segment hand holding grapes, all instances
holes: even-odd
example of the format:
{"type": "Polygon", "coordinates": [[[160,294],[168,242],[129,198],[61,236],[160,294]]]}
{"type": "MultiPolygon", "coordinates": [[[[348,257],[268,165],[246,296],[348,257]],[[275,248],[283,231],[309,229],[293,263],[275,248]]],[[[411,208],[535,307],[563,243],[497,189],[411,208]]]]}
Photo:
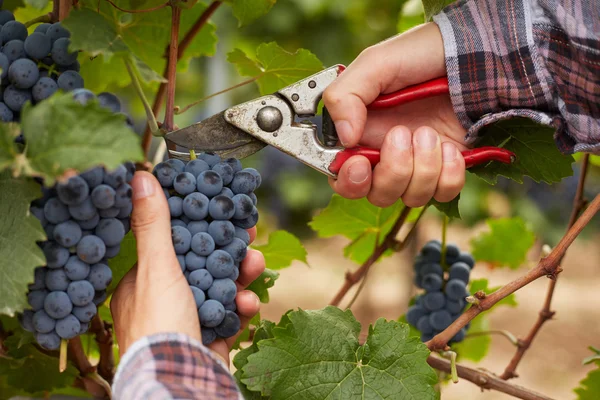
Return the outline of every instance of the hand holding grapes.
{"type": "Polygon", "coordinates": [[[329,181],[335,191],[347,198],[361,198],[366,196],[375,205],[385,207],[402,198],[405,204],[412,207],[424,206],[432,197],[441,202],[449,201],[456,197],[464,185],[465,173],[465,163],[460,152],[466,149],[464,142],[465,130],[455,116],[449,96],[439,96],[388,109],[367,111],[367,106],[381,94],[390,93],[411,85],[420,83],[446,75],[442,37],[436,24],[430,23],[366,49],[357,58],[324,93],[323,100],[334,122],[342,144],[346,147],[352,147],[358,144],[372,147],[381,148],[381,161],[372,172],[369,161],[365,157],[355,156],[346,162],[340,172],[337,180],[329,181]]]}
{"type": "MultiPolygon", "coordinates": [[[[152,174],[137,171],[132,182],[134,210],[132,216],[132,228],[137,240],[138,264],[123,278],[111,300],[111,308],[115,324],[115,330],[122,355],[136,341],[142,337],[158,333],[175,332],[185,334],[196,340],[201,341],[198,314],[192,292],[182,272],[172,244],[169,208],[161,186],[152,174]]],[[[259,310],[259,301],[255,294],[243,289],[259,276],[265,268],[264,259],[260,252],[250,249],[241,266],[238,281],[237,309],[242,321],[242,328],[259,310]]],[[[228,362],[229,348],[236,338],[232,337],[226,340],[216,340],[209,347],[228,362]]],[[[252,241],[257,231],[253,228],[249,233],[252,241]]]]}

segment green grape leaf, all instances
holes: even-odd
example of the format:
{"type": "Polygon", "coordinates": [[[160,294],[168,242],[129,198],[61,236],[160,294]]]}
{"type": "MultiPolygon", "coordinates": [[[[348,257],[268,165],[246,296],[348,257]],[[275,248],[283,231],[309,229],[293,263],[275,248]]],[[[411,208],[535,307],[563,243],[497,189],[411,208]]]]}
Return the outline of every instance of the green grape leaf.
{"type": "Polygon", "coordinates": [[[600,362],[600,349],[598,349],[593,346],[588,347],[592,352],[596,353],[592,355],[585,358],[582,363],[583,365],[587,365],[596,362],[600,362]]]}
{"type": "Polygon", "coordinates": [[[406,319],[406,315],[401,315],[403,316],[399,317],[397,321],[401,323],[406,324],[408,325],[409,329],[408,337],[415,337],[420,339],[421,337],[421,332],[415,327],[409,324],[407,320],[406,319]]]}
{"type": "Polygon", "coordinates": [[[284,87],[318,72],[323,69],[323,65],[315,55],[306,49],[300,49],[293,53],[288,52],[279,46],[274,41],[269,43],[263,43],[258,46],[255,56],[257,60],[252,60],[241,49],[236,49],[228,54],[228,61],[235,64],[240,75],[251,77],[256,80],[261,95],[271,94],[284,87]]]}
{"type": "Polygon", "coordinates": [[[350,200],[334,194],[328,206],[317,215],[313,219],[309,224],[313,230],[317,232],[319,237],[325,238],[342,235],[353,241],[344,249],[344,254],[349,258],[358,263],[362,263],[370,257],[375,248],[377,238],[379,235],[379,244],[383,243],[385,237],[390,231],[403,209],[403,205],[400,201],[387,208],[380,208],[373,205],[366,199],[350,200]]]}
{"type": "Polygon", "coordinates": [[[24,0],[24,3],[28,6],[38,10],[42,10],[43,9],[48,5],[49,1],[50,0],[24,0]]]}
{"type": "Polygon", "coordinates": [[[247,363],[242,369],[242,382],[252,391],[260,391],[263,396],[270,396],[274,400],[282,399],[291,400],[311,398],[373,398],[434,399],[440,398],[434,387],[437,382],[437,374],[426,362],[430,352],[417,338],[408,338],[409,326],[397,322],[380,319],[370,328],[366,343],[359,345],[360,324],[350,312],[329,306],[322,310],[310,311],[293,311],[288,314],[289,324],[272,328],[273,338],[258,341],[258,351],[247,357],[247,363]],[[319,376],[319,385],[313,380],[315,376],[319,376]]]}
{"type": "Polygon", "coordinates": [[[140,146],[140,138],[126,125],[124,116],[115,114],[94,102],[82,105],[74,101],[69,93],[53,96],[35,106],[26,105],[22,113],[22,125],[27,145],[22,161],[17,165],[17,173],[43,177],[46,185],[52,185],[56,179],[73,170],[82,171],[101,164],[109,169],[113,169],[126,160],[143,161],[143,153],[140,146]]]}
{"type": "Polygon", "coordinates": [[[247,290],[253,291],[259,298],[262,303],[269,303],[269,296],[268,289],[274,286],[275,282],[279,277],[279,273],[270,269],[266,268],[264,272],[254,281],[247,287],[247,290]]]}
{"type": "Polygon", "coordinates": [[[63,388],[68,386],[72,386],[75,379],[79,375],[79,371],[69,362],[66,369],[63,373],[59,372],[58,363],[58,357],[53,357],[45,354],[40,351],[31,343],[21,344],[20,339],[17,335],[12,335],[3,342],[8,350],[7,357],[0,358],[0,376],[4,377],[8,385],[17,388],[21,389],[29,393],[35,393],[41,391],[49,391],[55,388],[63,388]]]}
{"type": "Polygon", "coordinates": [[[441,11],[447,6],[455,2],[457,0],[422,0],[424,10],[425,14],[425,21],[427,22],[431,21],[433,16],[437,14],[441,11]]]}
{"type": "Polygon", "coordinates": [[[482,129],[481,135],[482,139],[478,142],[477,146],[493,146],[502,147],[514,152],[517,158],[516,162],[510,165],[494,162],[470,168],[469,172],[474,173],[480,178],[491,184],[496,184],[499,175],[513,180],[519,183],[523,183],[523,177],[528,176],[536,182],[545,182],[549,184],[555,183],[573,174],[572,165],[574,161],[573,156],[562,154],[558,149],[553,138],[553,129],[536,123],[528,119],[520,118],[516,118],[508,120],[501,121],[482,129]]]}
{"type": "Polygon", "coordinates": [[[238,19],[240,27],[249,23],[269,12],[277,0],[226,0],[226,2],[231,4],[234,16],[238,19]]]}
{"type": "Polygon", "coordinates": [[[596,362],[596,368],[590,371],[586,377],[580,382],[578,387],[573,390],[577,395],[577,400],[597,400],[600,396],[600,362],[596,362]]]}
{"type": "Polygon", "coordinates": [[[20,129],[18,124],[10,123],[2,123],[0,126],[0,171],[1,171],[10,166],[15,162],[20,152],[18,150],[17,146],[14,141],[16,137],[20,134],[20,129]]]}
{"type": "Polygon", "coordinates": [[[46,236],[38,219],[29,212],[29,202],[41,197],[41,186],[31,179],[16,179],[11,176],[9,171],[0,173],[0,277],[0,314],[12,315],[16,312],[20,312],[28,307],[26,295],[28,284],[33,283],[34,269],[45,264],[45,257],[36,242],[46,240],[46,236]]]}
{"type": "Polygon", "coordinates": [[[506,266],[512,269],[518,269],[526,260],[527,254],[529,250],[533,245],[535,241],[535,234],[529,229],[524,220],[519,217],[513,218],[487,219],[486,222],[490,229],[490,232],[483,232],[471,240],[471,248],[473,256],[478,262],[487,262],[497,267],[506,266]]]}
{"type": "Polygon", "coordinates": [[[307,251],[297,237],[286,231],[281,230],[273,232],[269,235],[269,239],[267,244],[259,246],[253,246],[253,248],[262,252],[265,258],[266,263],[266,267],[272,270],[279,270],[290,266],[294,260],[298,260],[307,263],[307,251]]]}
{"type": "Polygon", "coordinates": [[[454,218],[461,219],[459,207],[460,192],[459,195],[449,202],[441,203],[433,199],[430,202],[436,209],[450,218],[454,218]]]}
{"type": "Polygon", "coordinates": [[[117,286],[125,275],[134,265],[137,261],[137,246],[135,237],[132,231],[130,231],[125,236],[120,246],[120,252],[116,257],[109,259],[108,264],[112,271],[113,280],[107,290],[108,294],[113,293],[117,286]]]}

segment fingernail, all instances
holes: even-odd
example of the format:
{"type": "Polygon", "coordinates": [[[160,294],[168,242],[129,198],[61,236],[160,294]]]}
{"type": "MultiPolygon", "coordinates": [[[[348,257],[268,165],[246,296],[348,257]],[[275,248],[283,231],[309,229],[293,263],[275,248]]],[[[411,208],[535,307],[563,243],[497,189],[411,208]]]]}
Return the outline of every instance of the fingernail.
{"type": "Polygon", "coordinates": [[[349,167],[348,175],[349,173],[349,178],[352,183],[358,184],[364,182],[368,178],[369,168],[365,163],[361,162],[357,162],[349,167]]]}
{"type": "Polygon", "coordinates": [[[455,146],[451,143],[447,142],[442,144],[442,154],[443,162],[447,163],[452,162],[456,159],[457,154],[457,150],[455,146]]]}
{"type": "Polygon", "coordinates": [[[425,128],[427,129],[421,129],[416,132],[416,146],[424,150],[433,150],[437,144],[438,138],[438,134],[431,129],[425,128]]]}
{"type": "Polygon", "coordinates": [[[352,127],[351,125],[348,121],[342,120],[334,122],[335,126],[339,138],[342,144],[342,145],[346,146],[348,142],[348,137],[349,139],[352,135],[352,127]]]}
{"type": "Polygon", "coordinates": [[[404,151],[410,149],[411,145],[412,138],[410,132],[405,129],[397,129],[392,132],[392,142],[393,146],[399,150],[404,151]]]}
{"type": "Polygon", "coordinates": [[[132,182],[133,194],[133,200],[142,199],[153,195],[154,191],[154,183],[152,180],[152,178],[144,174],[139,174],[136,178],[134,178],[132,182]]]}

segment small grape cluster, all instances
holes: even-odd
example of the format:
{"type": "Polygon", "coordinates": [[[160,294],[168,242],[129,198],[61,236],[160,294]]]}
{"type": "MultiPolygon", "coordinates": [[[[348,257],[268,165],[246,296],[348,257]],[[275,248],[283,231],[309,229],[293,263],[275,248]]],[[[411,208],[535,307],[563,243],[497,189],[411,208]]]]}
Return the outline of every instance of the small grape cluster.
{"type": "MultiPolygon", "coordinates": [[[[466,305],[465,299],[470,295],[467,289],[471,271],[476,262],[470,253],[460,251],[456,245],[450,244],[446,246],[445,262],[446,268],[442,267],[442,244],[437,239],[426,243],[414,260],[415,280],[415,285],[426,292],[417,297],[415,304],[410,307],[406,315],[407,321],[421,332],[421,340],[425,342],[430,340],[445,329],[461,315],[466,305]]],[[[464,338],[469,326],[468,324],[451,339],[451,343],[461,342],[464,338]]]]}
{"type": "Polygon", "coordinates": [[[250,237],[247,230],[255,226],[258,220],[257,199],[253,191],[261,185],[261,177],[257,170],[250,168],[243,169],[240,161],[234,158],[222,159],[216,154],[204,153],[186,164],[178,159],[170,159],[155,166],[154,173],[164,190],[168,203],[171,216],[172,241],[182,271],[187,279],[195,299],[201,326],[203,344],[208,345],[218,338],[230,338],[239,331],[241,323],[236,311],[235,299],[237,292],[236,281],[239,275],[239,266],[246,256],[250,237]]]}
{"type": "Polygon", "coordinates": [[[78,53],[69,51],[70,39],[70,32],[58,23],[51,24],[45,23],[38,25],[30,36],[26,27],[23,23],[15,20],[14,14],[7,10],[0,10],[0,44],[2,45],[0,53],[1,82],[0,101],[0,120],[4,122],[20,121],[20,113],[23,106],[26,102],[37,103],[52,96],[57,90],[70,91],[84,87],[84,81],[79,72],[80,66],[77,60],[78,53]]]}
{"type": "MultiPolygon", "coordinates": [[[[40,221],[46,233],[48,240],[40,244],[46,258],[46,266],[35,268],[34,283],[29,285],[28,302],[31,308],[24,311],[20,317],[21,324],[25,330],[33,332],[39,345],[49,350],[58,349],[61,339],[70,339],[87,332],[91,320],[97,313],[97,307],[107,299],[107,289],[113,278],[107,260],[118,255],[123,238],[130,229],[130,217],[132,210],[132,189],[129,184],[135,172],[135,165],[130,161],[109,172],[104,167],[96,167],[49,188],[42,186],[43,197],[32,202],[30,210],[40,221]]],[[[93,93],[85,89],[78,89],[72,93],[75,101],[85,104],[96,97],[93,93]]],[[[116,112],[122,108],[116,95],[104,97],[110,101],[103,106],[116,112]]]]}

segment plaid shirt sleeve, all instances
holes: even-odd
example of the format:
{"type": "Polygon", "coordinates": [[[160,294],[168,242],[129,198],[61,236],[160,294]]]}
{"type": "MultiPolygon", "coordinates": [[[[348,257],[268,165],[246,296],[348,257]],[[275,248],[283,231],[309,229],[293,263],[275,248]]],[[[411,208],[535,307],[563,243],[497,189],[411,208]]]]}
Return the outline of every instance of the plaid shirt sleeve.
{"type": "Polygon", "coordinates": [[[113,387],[113,400],[150,400],[193,399],[211,400],[215,399],[226,400],[244,400],[226,365],[199,342],[185,335],[174,333],[150,335],[139,340],[130,347],[120,362],[115,377],[113,387]]]}
{"type": "Polygon", "coordinates": [[[451,99],[457,116],[467,131],[467,142],[471,143],[475,141],[481,128],[497,121],[514,117],[525,117],[554,128],[555,140],[560,150],[565,153],[581,152],[600,153],[600,2],[596,0],[460,0],[446,8],[433,18],[442,32],[451,99]]]}

